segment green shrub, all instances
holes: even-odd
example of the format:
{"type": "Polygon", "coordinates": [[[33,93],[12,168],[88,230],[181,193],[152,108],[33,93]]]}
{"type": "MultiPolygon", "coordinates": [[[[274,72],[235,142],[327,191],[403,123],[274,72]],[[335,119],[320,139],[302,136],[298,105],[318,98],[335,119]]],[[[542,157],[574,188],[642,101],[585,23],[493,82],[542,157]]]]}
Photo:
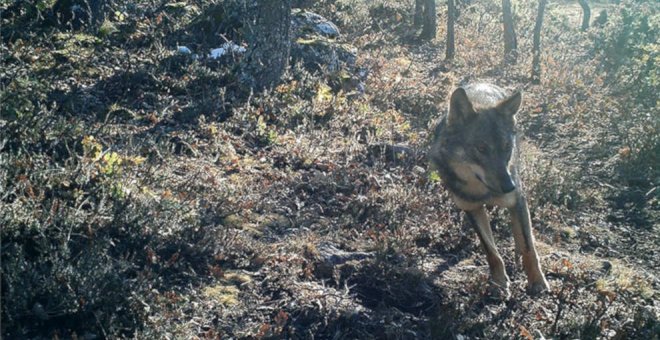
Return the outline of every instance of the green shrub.
{"type": "Polygon", "coordinates": [[[648,191],[658,184],[660,173],[658,169],[658,150],[660,150],[660,140],[658,136],[660,125],[657,114],[657,106],[660,101],[658,95],[660,91],[660,44],[657,38],[660,34],[660,6],[655,2],[623,1],[614,14],[609,16],[610,20],[607,25],[597,32],[594,43],[594,50],[599,58],[606,82],[610,87],[611,93],[622,106],[621,115],[609,117],[621,138],[622,145],[618,153],[619,174],[624,185],[633,188],[625,197],[638,197],[629,202],[630,198],[622,200],[637,205],[644,204],[645,200],[640,194],[631,191],[648,191]]]}
{"type": "Polygon", "coordinates": [[[660,71],[658,67],[660,63],[660,44],[657,39],[660,32],[660,15],[657,4],[631,1],[625,1],[618,9],[617,15],[612,15],[609,24],[598,33],[595,40],[594,49],[600,56],[603,69],[606,73],[611,83],[615,85],[618,91],[630,94],[634,101],[648,108],[658,105],[658,94],[660,90],[660,71]]]}

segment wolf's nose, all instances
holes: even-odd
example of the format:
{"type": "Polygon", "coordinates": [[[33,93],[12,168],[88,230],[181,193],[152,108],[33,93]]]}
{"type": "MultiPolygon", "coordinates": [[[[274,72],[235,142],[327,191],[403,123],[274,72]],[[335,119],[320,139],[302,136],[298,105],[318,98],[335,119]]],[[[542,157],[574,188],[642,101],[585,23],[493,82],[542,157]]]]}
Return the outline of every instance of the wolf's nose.
{"type": "Polygon", "coordinates": [[[515,190],[516,189],[515,184],[511,181],[509,181],[504,183],[501,188],[504,194],[509,193],[515,190]]]}

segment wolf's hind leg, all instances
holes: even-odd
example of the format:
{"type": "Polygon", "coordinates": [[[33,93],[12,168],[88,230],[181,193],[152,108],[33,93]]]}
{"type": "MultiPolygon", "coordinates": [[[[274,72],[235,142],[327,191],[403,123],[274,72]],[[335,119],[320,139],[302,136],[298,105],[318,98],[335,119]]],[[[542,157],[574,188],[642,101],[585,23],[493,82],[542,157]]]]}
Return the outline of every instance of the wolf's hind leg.
{"type": "Polygon", "coordinates": [[[516,257],[522,255],[523,266],[528,278],[528,289],[531,294],[537,294],[550,288],[542,272],[538,255],[535,248],[534,239],[531,228],[531,220],[529,211],[525,197],[520,194],[517,198],[516,205],[510,209],[512,221],[512,229],[515,241],[516,257]]]}
{"type": "Polygon", "coordinates": [[[485,208],[482,206],[479,208],[466,212],[471,223],[477,232],[483,248],[486,253],[487,261],[489,265],[491,277],[493,281],[497,284],[502,291],[504,299],[509,297],[509,279],[505,271],[504,263],[500,255],[497,250],[490,226],[488,216],[485,208]]]}

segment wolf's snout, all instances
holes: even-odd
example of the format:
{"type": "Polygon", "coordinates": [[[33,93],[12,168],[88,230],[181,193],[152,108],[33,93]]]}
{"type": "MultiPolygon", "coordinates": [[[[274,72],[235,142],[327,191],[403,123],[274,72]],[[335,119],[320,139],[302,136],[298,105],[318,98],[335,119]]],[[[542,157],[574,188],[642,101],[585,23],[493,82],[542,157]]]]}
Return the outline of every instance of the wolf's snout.
{"type": "Polygon", "coordinates": [[[501,189],[504,194],[509,193],[515,190],[516,188],[515,184],[512,179],[510,175],[507,174],[502,180],[501,183],[501,189]]]}
{"type": "Polygon", "coordinates": [[[512,183],[508,183],[502,186],[502,190],[504,194],[509,193],[515,190],[516,189],[515,185],[511,182],[512,183]]]}

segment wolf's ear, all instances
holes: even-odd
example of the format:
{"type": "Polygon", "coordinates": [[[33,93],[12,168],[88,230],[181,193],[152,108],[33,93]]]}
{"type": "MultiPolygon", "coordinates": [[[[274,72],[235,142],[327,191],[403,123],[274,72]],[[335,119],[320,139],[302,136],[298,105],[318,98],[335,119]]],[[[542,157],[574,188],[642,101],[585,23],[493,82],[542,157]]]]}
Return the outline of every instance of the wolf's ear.
{"type": "Polygon", "coordinates": [[[457,88],[452,94],[450,100],[449,112],[447,118],[447,124],[450,125],[463,121],[464,122],[473,116],[475,112],[472,105],[469,100],[465,91],[463,88],[457,88]]]}
{"type": "Polygon", "coordinates": [[[519,109],[521,105],[522,101],[522,97],[521,92],[517,91],[506,99],[503,100],[497,105],[496,110],[501,113],[507,116],[513,116],[519,109]]]}

